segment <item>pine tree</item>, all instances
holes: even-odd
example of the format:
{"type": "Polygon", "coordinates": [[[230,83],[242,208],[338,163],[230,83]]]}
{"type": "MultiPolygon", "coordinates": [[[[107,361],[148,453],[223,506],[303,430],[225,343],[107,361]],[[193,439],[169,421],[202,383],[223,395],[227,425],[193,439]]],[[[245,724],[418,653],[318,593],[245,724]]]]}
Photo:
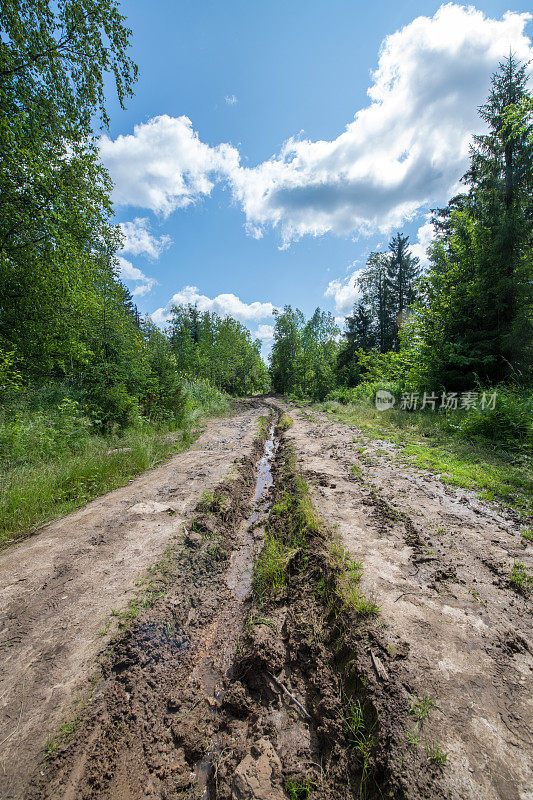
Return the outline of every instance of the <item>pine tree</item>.
{"type": "Polygon", "coordinates": [[[416,281],[420,274],[419,259],[411,255],[409,248],[409,237],[398,233],[389,242],[389,256],[387,268],[387,279],[391,305],[395,314],[396,329],[394,339],[394,346],[398,348],[398,331],[405,317],[405,313],[412,305],[416,299],[417,294],[416,287],[416,281]]]}
{"type": "Polygon", "coordinates": [[[396,337],[394,304],[388,277],[389,258],[385,253],[372,252],[367,260],[366,267],[358,281],[359,288],[362,290],[363,300],[375,321],[377,344],[379,351],[383,353],[392,349],[396,337]]]}
{"type": "Polygon", "coordinates": [[[363,301],[359,301],[353,308],[353,313],[345,318],[345,329],[343,333],[344,342],[338,354],[336,371],[339,382],[343,385],[350,386],[356,386],[360,381],[360,369],[357,359],[357,351],[362,350],[367,352],[376,346],[376,331],[369,308],[363,301]]]}
{"type": "Polygon", "coordinates": [[[425,280],[426,305],[417,309],[413,332],[419,353],[418,359],[421,379],[432,387],[471,388],[478,380],[488,385],[504,381],[526,382],[531,379],[533,362],[533,266],[533,102],[527,90],[527,71],[511,54],[493,75],[489,97],[479,112],[489,128],[486,134],[474,137],[470,167],[463,180],[469,190],[463,195],[452,199],[446,208],[437,212],[435,219],[436,238],[432,250],[433,265],[425,280]]]}

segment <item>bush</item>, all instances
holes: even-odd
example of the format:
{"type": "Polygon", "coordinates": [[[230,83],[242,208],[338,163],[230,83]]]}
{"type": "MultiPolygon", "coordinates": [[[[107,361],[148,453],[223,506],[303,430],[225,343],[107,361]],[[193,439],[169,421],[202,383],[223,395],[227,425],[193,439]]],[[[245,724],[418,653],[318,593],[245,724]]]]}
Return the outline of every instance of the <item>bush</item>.
{"type": "Polygon", "coordinates": [[[136,424],[140,418],[139,407],[137,399],[129,394],[125,386],[119,382],[108,385],[99,382],[88,391],[88,406],[94,425],[103,430],[111,431],[117,428],[121,430],[136,424]]]}
{"type": "Polygon", "coordinates": [[[8,411],[0,425],[0,462],[5,466],[9,464],[34,463],[56,457],[67,451],[79,451],[85,447],[90,431],[91,423],[77,401],[67,398],[46,412],[40,410],[32,413],[27,411],[15,411],[10,415],[8,411]]]}
{"type": "Polygon", "coordinates": [[[397,399],[401,394],[401,390],[399,386],[396,382],[388,381],[373,381],[371,382],[363,382],[355,387],[340,387],[328,393],[326,397],[326,402],[331,401],[340,403],[344,405],[352,404],[357,405],[374,405],[376,392],[379,390],[385,390],[391,392],[397,399]]]}
{"type": "MultiPolygon", "coordinates": [[[[466,412],[464,417],[455,428],[465,437],[473,439],[483,438],[507,444],[520,442],[529,447],[533,444],[533,426],[532,422],[533,402],[533,395],[515,390],[506,388],[497,390],[496,400],[494,409],[476,407],[466,412]]],[[[492,395],[492,390],[487,390],[487,396],[492,395]]]]}

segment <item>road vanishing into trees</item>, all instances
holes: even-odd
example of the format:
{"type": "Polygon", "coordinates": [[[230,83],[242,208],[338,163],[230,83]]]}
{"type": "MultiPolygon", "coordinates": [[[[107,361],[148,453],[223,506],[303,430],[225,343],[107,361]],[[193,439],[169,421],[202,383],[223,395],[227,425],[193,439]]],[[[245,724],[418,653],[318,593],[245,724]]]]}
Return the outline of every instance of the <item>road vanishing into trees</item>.
{"type": "Polygon", "coordinates": [[[190,449],[0,553],[2,624],[0,631],[0,794],[2,798],[106,798],[135,800],[173,798],[394,797],[525,800],[532,797],[533,664],[530,606],[507,580],[512,563],[533,561],[514,521],[467,492],[445,485],[434,475],[399,464],[395,445],[369,440],[356,428],[331,422],[326,415],[270,399],[253,399],[224,418],[213,419],[190,449]],[[271,592],[259,592],[258,564],[271,592]]]}

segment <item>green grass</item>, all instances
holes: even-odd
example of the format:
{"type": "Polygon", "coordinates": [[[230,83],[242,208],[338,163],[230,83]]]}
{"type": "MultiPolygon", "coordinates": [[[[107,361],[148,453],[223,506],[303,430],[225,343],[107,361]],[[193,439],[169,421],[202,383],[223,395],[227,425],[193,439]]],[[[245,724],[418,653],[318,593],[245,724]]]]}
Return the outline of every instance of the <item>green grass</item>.
{"type": "Polygon", "coordinates": [[[316,787],[316,783],[308,778],[303,777],[301,778],[294,778],[289,780],[285,785],[285,790],[290,800],[308,800],[312,790],[316,787]]]}
{"type": "Polygon", "coordinates": [[[283,413],[278,424],[278,429],[283,432],[289,429],[294,423],[293,419],[287,414],[283,413]]]}
{"type": "Polygon", "coordinates": [[[361,763],[361,787],[360,796],[364,791],[364,787],[369,776],[372,751],[375,741],[372,731],[372,727],[365,718],[363,707],[359,699],[353,699],[346,696],[343,699],[343,728],[348,745],[353,749],[354,753],[361,763]]]}
{"type": "Polygon", "coordinates": [[[447,762],[448,754],[441,748],[440,744],[436,741],[427,741],[425,746],[428,760],[433,763],[437,766],[441,768],[445,766],[447,762]]]}
{"type": "Polygon", "coordinates": [[[275,594],[287,584],[287,565],[299,549],[288,546],[279,538],[271,533],[266,536],[264,546],[254,568],[253,589],[259,601],[267,595],[275,594]]]}
{"type": "Polygon", "coordinates": [[[509,583],[514,590],[523,595],[526,596],[530,595],[533,590],[533,572],[525,566],[523,562],[515,561],[513,565],[511,573],[509,577],[509,583]]]}
{"type": "Polygon", "coordinates": [[[477,491],[484,500],[500,503],[516,512],[520,519],[527,520],[533,516],[533,456],[528,449],[497,446],[487,440],[468,440],[452,432],[446,418],[436,413],[413,413],[397,410],[380,411],[368,405],[344,405],[330,402],[317,407],[326,410],[340,422],[358,427],[369,438],[392,441],[399,446],[398,456],[402,461],[438,474],[443,482],[466,489],[477,491]]]}
{"type": "Polygon", "coordinates": [[[2,487],[0,494],[0,545],[5,545],[16,539],[29,533],[43,523],[66,514],[79,507],[95,497],[124,484],[133,476],[158,464],[190,444],[192,437],[179,435],[177,439],[166,434],[145,430],[141,432],[131,431],[110,439],[95,435],[88,438],[83,452],[62,452],[57,458],[31,464],[23,464],[4,471],[0,476],[2,487]]]}
{"type": "Polygon", "coordinates": [[[104,433],[93,423],[84,400],[70,398],[68,385],[27,389],[0,403],[0,547],[28,534],[44,523],[68,513],[101,494],[125,484],[132,477],[159,464],[190,445],[197,435],[195,431],[206,417],[224,414],[230,407],[230,398],[201,381],[188,381],[185,386],[188,397],[184,413],[153,420],[139,415],[134,425],[124,430],[104,433]]]}
{"type": "Polygon", "coordinates": [[[533,529],[529,528],[525,528],[521,531],[521,535],[525,541],[529,542],[533,542],[533,529]]]}

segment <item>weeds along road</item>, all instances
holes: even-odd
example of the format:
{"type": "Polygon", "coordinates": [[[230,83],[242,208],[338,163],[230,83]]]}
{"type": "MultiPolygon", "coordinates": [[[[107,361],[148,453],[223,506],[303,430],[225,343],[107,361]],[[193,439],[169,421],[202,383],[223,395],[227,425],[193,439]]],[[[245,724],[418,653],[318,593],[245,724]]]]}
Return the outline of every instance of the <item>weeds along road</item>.
{"type": "Polygon", "coordinates": [[[211,424],[190,450],[0,555],[3,613],[0,796],[33,800],[167,800],[171,798],[245,800],[384,798],[437,800],[529,800],[532,796],[531,618],[526,597],[514,590],[508,579],[514,562],[532,562],[513,524],[473,497],[447,487],[433,476],[400,466],[390,446],[365,440],[358,431],[306,410],[270,401],[211,424]],[[54,733],[46,760],[37,764],[49,733],[54,733]],[[109,621],[123,625],[110,640],[109,621]],[[134,615],[126,602],[138,591],[134,615]]]}
{"type": "Polygon", "coordinates": [[[219,483],[241,457],[250,455],[261,410],[253,407],[231,417],[211,420],[195,444],[160,467],[138,477],[125,486],[96,499],[77,512],[44,527],[36,534],[0,553],[0,798],[19,797],[49,737],[69,715],[84,683],[95,668],[95,659],[109,638],[110,611],[123,608],[136,592],[136,582],[145,577],[147,567],[158,559],[171,538],[183,532],[183,526],[205,490],[219,483]]]}

